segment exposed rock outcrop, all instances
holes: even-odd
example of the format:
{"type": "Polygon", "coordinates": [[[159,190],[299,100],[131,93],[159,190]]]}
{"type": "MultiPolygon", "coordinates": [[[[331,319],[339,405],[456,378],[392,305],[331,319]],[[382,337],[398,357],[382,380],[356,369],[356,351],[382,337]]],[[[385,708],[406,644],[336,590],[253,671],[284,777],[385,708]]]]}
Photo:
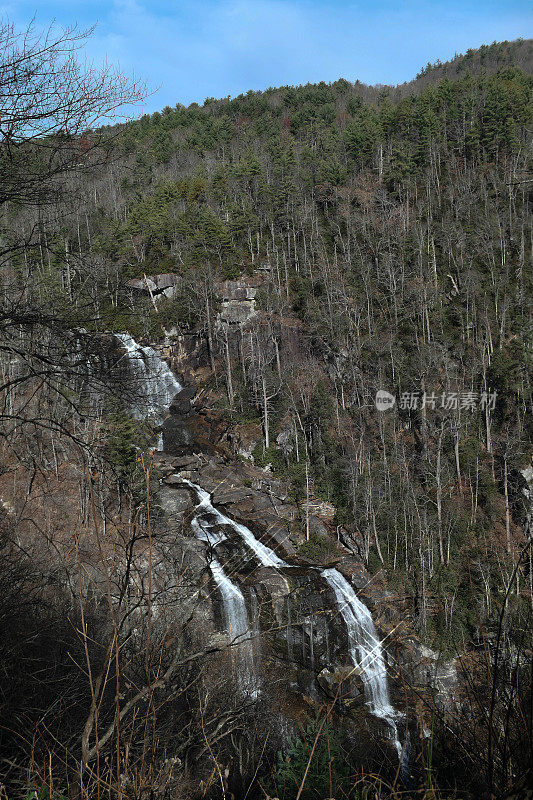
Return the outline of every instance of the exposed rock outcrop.
{"type": "Polygon", "coordinates": [[[218,319],[219,323],[231,326],[241,326],[249,322],[256,315],[255,300],[257,288],[242,280],[238,281],[225,281],[220,286],[219,292],[221,299],[221,308],[218,319]]]}

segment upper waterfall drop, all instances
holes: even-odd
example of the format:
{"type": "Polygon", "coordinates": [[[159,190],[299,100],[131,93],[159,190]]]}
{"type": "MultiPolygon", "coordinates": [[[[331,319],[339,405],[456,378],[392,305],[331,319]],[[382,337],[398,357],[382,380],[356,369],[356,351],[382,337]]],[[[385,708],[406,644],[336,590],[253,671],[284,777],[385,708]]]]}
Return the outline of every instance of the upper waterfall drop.
{"type": "Polygon", "coordinates": [[[397,715],[390,701],[388,688],[386,667],[380,642],[369,610],[359,599],[350,584],[338,570],[332,568],[323,570],[321,574],[333,590],[339,607],[339,611],[347,626],[350,654],[353,664],[361,670],[367,702],[372,713],[386,722],[391,730],[393,740],[400,759],[402,755],[402,746],[399,740],[395,719],[397,715]]]}
{"type": "Polygon", "coordinates": [[[136,384],[133,390],[133,401],[131,405],[133,414],[136,419],[142,419],[146,417],[153,417],[161,421],[174,396],[181,391],[182,387],[166,363],[152,347],[139,345],[130,334],[126,333],[114,334],[126,352],[136,384]]]}

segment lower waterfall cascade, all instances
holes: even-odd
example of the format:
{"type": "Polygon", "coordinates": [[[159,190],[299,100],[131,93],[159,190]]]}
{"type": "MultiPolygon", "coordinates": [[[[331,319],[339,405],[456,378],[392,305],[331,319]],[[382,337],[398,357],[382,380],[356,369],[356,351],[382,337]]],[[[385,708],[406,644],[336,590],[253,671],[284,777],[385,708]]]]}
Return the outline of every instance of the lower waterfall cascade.
{"type": "MultiPolygon", "coordinates": [[[[402,748],[395,720],[398,716],[390,701],[386,668],[381,643],[379,639],[369,610],[359,599],[350,584],[336,568],[321,570],[320,574],[335,594],[339,613],[346,624],[351,659],[354,666],[361,671],[367,706],[373,715],[385,721],[391,733],[391,739],[401,760],[402,748]]],[[[272,549],[260,542],[248,528],[226,516],[212,505],[210,494],[199,486],[180,475],[184,485],[194,489],[199,501],[193,521],[193,529],[203,531],[206,540],[214,547],[227,538],[222,534],[209,529],[220,525],[232,528],[244,541],[264,567],[286,568],[292,566],[277,556],[272,549]],[[203,513],[212,518],[214,522],[199,522],[197,517],[203,513]]],[[[224,603],[228,602],[224,594],[228,587],[221,587],[224,603]]],[[[217,577],[213,576],[218,585],[217,577]]]]}
{"type": "Polygon", "coordinates": [[[224,612],[230,641],[232,658],[234,663],[238,686],[253,695],[257,693],[255,684],[254,671],[254,662],[252,644],[253,626],[249,619],[244,596],[241,590],[229,579],[217,558],[212,557],[209,564],[212,575],[222,598],[224,612]]]}
{"type": "Polygon", "coordinates": [[[402,746],[399,740],[395,719],[397,714],[390,702],[387,678],[387,673],[380,642],[369,610],[358,598],[353,588],[339,571],[333,568],[323,570],[321,574],[334,591],[337,600],[339,611],[346,624],[352,662],[354,666],[360,668],[364,677],[364,687],[368,706],[374,715],[385,720],[389,726],[392,734],[391,738],[401,759],[402,753],[402,746]]]}
{"type": "MultiPolygon", "coordinates": [[[[210,570],[221,597],[230,641],[241,658],[238,683],[248,689],[254,686],[254,659],[251,639],[257,622],[249,618],[243,592],[230,578],[213,550],[228,538],[220,529],[228,528],[234,531],[263,567],[271,568],[280,573],[291,566],[269,547],[258,540],[248,527],[231,519],[213,506],[210,493],[177,472],[182,483],[195,492],[198,501],[190,525],[197,538],[207,543],[211,549],[210,570]]],[[[369,610],[359,599],[347,579],[335,568],[315,569],[335,595],[338,611],[346,626],[350,656],[353,666],[360,671],[364,689],[366,705],[372,714],[386,723],[399,758],[403,762],[403,753],[395,720],[400,716],[392,706],[389,695],[386,667],[381,643],[369,610]]],[[[133,408],[136,418],[142,418],[148,413],[161,419],[167,406],[182,387],[161,357],[151,347],[140,347],[129,334],[116,334],[124,348],[145,399],[144,407],[137,403],[133,408]]]]}

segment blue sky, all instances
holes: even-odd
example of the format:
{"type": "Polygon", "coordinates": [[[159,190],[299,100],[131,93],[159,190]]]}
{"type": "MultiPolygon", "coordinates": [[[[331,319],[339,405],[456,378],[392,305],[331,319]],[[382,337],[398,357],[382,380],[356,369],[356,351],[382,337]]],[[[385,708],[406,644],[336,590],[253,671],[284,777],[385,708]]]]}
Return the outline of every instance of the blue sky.
{"type": "Polygon", "coordinates": [[[71,0],[62,3],[52,0],[0,0],[0,12],[22,26],[35,14],[38,24],[46,24],[53,19],[63,26],[76,22],[83,27],[99,23],[86,49],[88,56],[96,61],[106,58],[149,82],[157,92],[146,101],[143,111],[151,111],[179,103],[202,102],[207,97],[234,96],[249,89],[343,78],[371,83],[399,83],[412,78],[427,61],[448,60],[457,52],[497,40],[531,37],[533,17],[531,0],[362,0],[206,0],[197,3],[190,0],[71,0]]]}

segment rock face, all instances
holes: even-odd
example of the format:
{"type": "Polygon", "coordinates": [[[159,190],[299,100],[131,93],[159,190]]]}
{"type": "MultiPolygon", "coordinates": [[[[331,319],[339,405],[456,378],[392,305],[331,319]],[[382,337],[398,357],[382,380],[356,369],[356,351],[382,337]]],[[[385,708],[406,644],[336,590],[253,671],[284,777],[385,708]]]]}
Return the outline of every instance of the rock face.
{"type": "MultiPolygon", "coordinates": [[[[349,694],[351,702],[364,703],[359,680],[349,669],[342,673],[342,665],[349,661],[346,633],[333,596],[317,570],[310,570],[304,559],[299,559],[296,544],[288,528],[281,524],[275,512],[276,496],[243,485],[238,476],[227,468],[221,459],[206,458],[201,455],[175,459],[163,454],[160,458],[160,469],[165,472],[179,468],[181,473],[172,472],[164,477],[157,499],[166,523],[180,534],[180,547],[186,539],[194,541],[195,533],[191,529],[190,520],[198,501],[184,483],[184,479],[212,491],[212,502],[235,520],[243,519],[258,539],[284,558],[289,558],[294,566],[281,572],[261,565],[236,533],[227,527],[216,527],[216,535],[225,537],[217,545],[217,556],[222,564],[231,565],[231,577],[240,587],[251,605],[251,592],[256,598],[255,618],[251,621],[260,628],[263,659],[269,653],[296,670],[293,689],[316,701],[324,697],[324,681],[318,681],[317,675],[328,669],[340,681],[345,680],[344,692],[349,694]]],[[[192,549],[197,558],[197,545],[203,548],[204,564],[207,569],[211,555],[209,542],[196,542],[192,549]]],[[[221,601],[215,592],[212,599],[215,605],[221,601]]],[[[221,619],[220,610],[212,612],[221,619]]],[[[191,554],[191,545],[187,545],[187,552],[191,554]]]]}
{"type": "Polygon", "coordinates": [[[219,292],[221,299],[221,308],[219,316],[219,322],[231,326],[241,326],[247,323],[256,315],[255,304],[255,299],[257,291],[256,287],[250,286],[243,281],[227,281],[222,283],[219,292]]]}
{"type": "Polygon", "coordinates": [[[175,294],[177,286],[179,285],[180,279],[177,275],[170,273],[168,274],[161,274],[146,276],[142,278],[138,278],[127,281],[126,286],[134,292],[150,296],[155,302],[159,296],[170,298],[175,294]]]}
{"type": "MultiPolygon", "coordinates": [[[[317,708],[334,701],[336,726],[350,737],[364,729],[363,738],[370,748],[380,748],[382,762],[395,769],[398,756],[391,730],[385,719],[370,712],[365,687],[365,668],[354,668],[346,625],[335,593],[322,574],[322,569],[299,554],[300,534],[276,514],[276,507],[292,508],[280,482],[249,463],[230,463],[221,455],[194,453],[177,457],[162,453],[157,456],[161,485],[157,500],[161,514],[161,523],[170,530],[201,595],[201,605],[210,607],[195,617],[198,638],[214,648],[224,646],[228,632],[227,598],[222,592],[222,580],[229,579],[245,606],[252,634],[251,651],[240,663],[237,650],[233,652],[232,669],[236,670],[235,687],[253,687],[253,696],[267,715],[269,739],[278,747],[298,730],[291,720],[297,709],[317,708]],[[283,559],[281,568],[265,565],[255,554],[235,524],[241,522],[250,529],[257,541],[283,559]],[[194,486],[204,487],[203,495],[194,490],[194,486]]],[[[361,566],[339,551],[338,565],[352,585],[359,584],[368,604],[368,592],[373,590],[372,581],[361,566]]]]}
{"type": "Polygon", "coordinates": [[[175,414],[185,416],[189,415],[192,411],[192,401],[195,395],[195,389],[192,387],[184,387],[174,398],[169,408],[171,414],[175,414]]]}
{"type": "MultiPolygon", "coordinates": [[[[243,550],[242,544],[230,536],[223,546],[224,560],[239,563],[236,574],[245,585],[253,588],[259,602],[262,636],[264,652],[274,649],[277,658],[297,666],[299,691],[314,698],[324,695],[324,680],[318,682],[318,675],[325,669],[337,674],[349,663],[346,636],[343,624],[336,611],[335,599],[321,581],[313,579],[309,560],[298,552],[303,539],[300,510],[289,501],[283,482],[249,462],[234,460],[214,444],[222,438],[224,432],[217,414],[208,408],[203,408],[190,388],[177,397],[164,424],[165,454],[160,456],[162,467],[170,472],[164,479],[166,489],[182,493],[182,476],[211,493],[212,503],[232,519],[249,527],[258,539],[272,548],[283,558],[296,565],[288,578],[289,586],[277,576],[258,568],[243,550]]],[[[410,684],[423,691],[429,690],[438,702],[447,702],[455,687],[456,675],[453,663],[446,663],[422,645],[403,619],[402,602],[378,579],[367,574],[354,543],[340,530],[337,555],[329,554],[328,564],[334,563],[360,595],[384,633],[389,634],[389,662],[405,670],[410,684]],[[343,538],[350,547],[343,546],[343,538]]],[[[326,519],[311,513],[309,519],[310,531],[331,539],[326,519]]],[[[360,694],[359,677],[352,673],[349,692],[352,705],[360,694]]]]}
{"type": "Polygon", "coordinates": [[[439,705],[445,706],[451,703],[458,685],[458,676],[455,658],[450,660],[442,657],[439,653],[426,646],[414,637],[404,638],[400,656],[403,668],[415,685],[422,688],[431,687],[435,693],[435,699],[439,705]]]}

